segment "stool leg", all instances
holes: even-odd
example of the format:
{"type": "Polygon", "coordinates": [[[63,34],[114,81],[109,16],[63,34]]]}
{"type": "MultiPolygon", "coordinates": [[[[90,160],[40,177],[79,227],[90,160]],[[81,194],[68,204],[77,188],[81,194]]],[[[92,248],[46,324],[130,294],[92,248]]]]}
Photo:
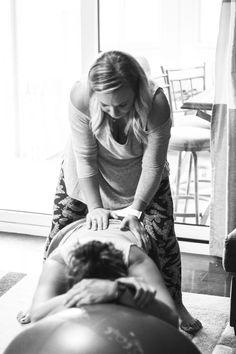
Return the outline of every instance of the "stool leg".
{"type": "Polygon", "coordinates": [[[191,152],[191,153],[193,157],[194,163],[194,178],[195,196],[194,195],[195,203],[195,208],[196,220],[196,224],[199,224],[199,200],[198,183],[198,168],[197,153],[194,151],[191,152]]]}
{"type": "Polygon", "coordinates": [[[235,274],[232,274],[231,283],[231,287],[230,302],[230,326],[234,327],[235,334],[236,336],[236,301],[235,303],[236,295],[236,278],[235,274]]]}
{"type": "MultiPolygon", "coordinates": [[[[184,210],[184,214],[188,213],[187,212],[188,203],[189,199],[190,186],[191,182],[192,166],[192,155],[191,153],[189,159],[189,163],[188,180],[186,190],[186,196],[184,210]]],[[[184,215],[183,220],[184,223],[186,218],[186,217],[184,215]]]]}
{"type": "Polygon", "coordinates": [[[175,196],[174,208],[174,212],[177,212],[178,208],[179,191],[180,185],[181,170],[182,164],[182,152],[179,152],[178,155],[178,166],[176,179],[175,196]]]}

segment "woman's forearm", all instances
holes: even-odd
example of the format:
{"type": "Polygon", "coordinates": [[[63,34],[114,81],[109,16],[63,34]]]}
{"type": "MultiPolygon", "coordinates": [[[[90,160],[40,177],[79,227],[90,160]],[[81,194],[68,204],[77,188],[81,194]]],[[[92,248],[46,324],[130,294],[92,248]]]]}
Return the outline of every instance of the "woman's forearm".
{"type": "Polygon", "coordinates": [[[158,299],[156,295],[156,297],[152,302],[143,308],[138,308],[134,299],[134,297],[132,293],[129,289],[126,289],[121,295],[119,298],[118,303],[125,306],[130,307],[159,318],[167,322],[177,328],[178,328],[178,317],[177,312],[158,299]]]}
{"type": "Polygon", "coordinates": [[[152,199],[155,195],[160,185],[161,178],[163,171],[163,167],[160,168],[155,171],[147,171],[143,170],[138,184],[132,205],[133,208],[137,210],[144,211],[151,201],[152,199]]]}
{"type": "Polygon", "coordinates": [[[168,119],[163,125],[157,127],[148,134],[148,142],[144,152],[142,163],[142,170],[139,181],[136,191],[133,204],[134,208],[138,208],[143,211],[141,208],[144,204],[148,205],[156,193],[159,187],[161,179],[163,178],[163,173],[166,163],[167,156],[168,146],[170,135],[171,123],[171,119],[168,119]]]}
{"type": "Polygon", "coordinates": [[[159,318],[169,323],[177,328],[178,328],[178,315],[176,311],[172,309],[164,303],[161,301],[157,299],[154,299],[152,303],[146,306],[143,310],[145,312],[149,314],[159,318]]]}
{"type": "Polygon", "coordinates": [[[88,205],[88,210],[90,211],[96,208],[101,208],[103,207],[101,198],[99,190],[99,187],[98,176],[96,175],[93,176],[79,179],[79,183],[86,201],[87,207],[88,205]]]}
{"type": "Polygon", "coordinates": [[[145,211],[146,208],[148,204],[145,200],[144,202],[139,196],[137,197],[135,197],[133,202],[132,204],[132,208],[139,211],[143,211],[141,212],[145,211]]]}
{"type": "Polygon", "coordinates": [[[45,317],[57,309],[61,308],[61,310],[65,309],[66,308],[64,305],[65,298],[65,294],[61,294],[63,295],[59,295],[47,300],[46,301],[36,305],[33,305],[33,306],[30,311],[30,315],[32,323],[33,322],[35,322],[45,317]]]}

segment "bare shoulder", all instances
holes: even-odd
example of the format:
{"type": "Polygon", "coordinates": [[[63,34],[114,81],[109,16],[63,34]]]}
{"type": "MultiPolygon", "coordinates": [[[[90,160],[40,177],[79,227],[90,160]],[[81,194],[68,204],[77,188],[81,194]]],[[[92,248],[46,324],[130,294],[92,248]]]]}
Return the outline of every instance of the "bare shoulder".
{"type": "Polygon", "coordinates": [[[70,95],[71,102],[73,105],[75,107],[80,111],[83,113],[87,114],[89,110],[89,97],[88,90],[86,84],[80,81],[76,81],[71,90],[70,95]]]}
{"type": "Polygon", "coordinates": [[[50,285],[55,287],[55,283],[56,285],[57,290],[63,286],[63,288],[66,282],[67,284],[68,279],[67,274],[67,270],[65,265],[53,259],[49,258],[45,261],[43,267],[39,281],[39,284],[45,284],[50,285]]]}
{"type": "Polygon", "coordinates": [[[68,286],[68,279],[66,269],[62,264],[52,259],[48,258],[45,262],[43,266],[33,298],[31,307],[31,311],[34,311],[35,307],[36,306],[43,301],[47,300],[51,298],[60,294],[63,294],[66,290],[68,286]]]}
{"type": "Polygon", "coordinates": [[[166,96],[162,89],[158,89],[153,99],[152,107],[149,115],[148,122],[148,128],[151,130],[167,122],[170,117],[170,107],[166,96]]]}
{"type": "Polygon", "coordinates": [[[138,277],[140,276],[149,281],[154,277],[156,278],[158,275],[158,280],[160,275],[160,274],[156,265],[152,259],[147,255],[145,251],[138,247],[133,245],[130,250],[129,261],[129,265],[128,269],[129,271],[129,275],[138,277]]]}
{"type": "Polygon", "coordinates": [[[145,251],[141,249],[137,246],[136,245],[132,245],[130,248],[129,259],[129,266],[131,266],[139,264],[144,262],[145,261],[149,259],[149,258],[145,252],[145,251]]]}

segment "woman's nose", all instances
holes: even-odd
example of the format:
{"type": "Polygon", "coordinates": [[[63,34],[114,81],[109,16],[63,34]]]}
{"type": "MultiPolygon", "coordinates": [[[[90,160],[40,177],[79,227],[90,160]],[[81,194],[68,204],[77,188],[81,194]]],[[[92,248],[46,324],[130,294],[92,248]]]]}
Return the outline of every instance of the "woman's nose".
{"type": "Polygon", "coordinates": [[[119,112],[119,111],[118,107],[115,107],[111,106],[110,109],[109,114],[113,117],[114,117],[118,116],[119,112]]]}

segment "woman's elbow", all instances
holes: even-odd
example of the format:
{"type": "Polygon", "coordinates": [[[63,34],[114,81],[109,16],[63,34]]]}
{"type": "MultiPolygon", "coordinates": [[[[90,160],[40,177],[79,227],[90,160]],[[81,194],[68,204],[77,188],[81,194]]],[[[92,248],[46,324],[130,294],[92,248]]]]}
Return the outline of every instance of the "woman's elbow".
{"type": "Polygon", "coordinates": [[[43,318],[45,316],[41,316],[43,315],[37,311],[31,311],[30,315],[30,319],[32,323],[36,322],[43,318]]]}
{"type": "Polygon", "coordinates": [[[170,310],[170,312],[168,322],[174,326],[174,327],[179,328],[179,317],[176,311],[170,310]]]}

